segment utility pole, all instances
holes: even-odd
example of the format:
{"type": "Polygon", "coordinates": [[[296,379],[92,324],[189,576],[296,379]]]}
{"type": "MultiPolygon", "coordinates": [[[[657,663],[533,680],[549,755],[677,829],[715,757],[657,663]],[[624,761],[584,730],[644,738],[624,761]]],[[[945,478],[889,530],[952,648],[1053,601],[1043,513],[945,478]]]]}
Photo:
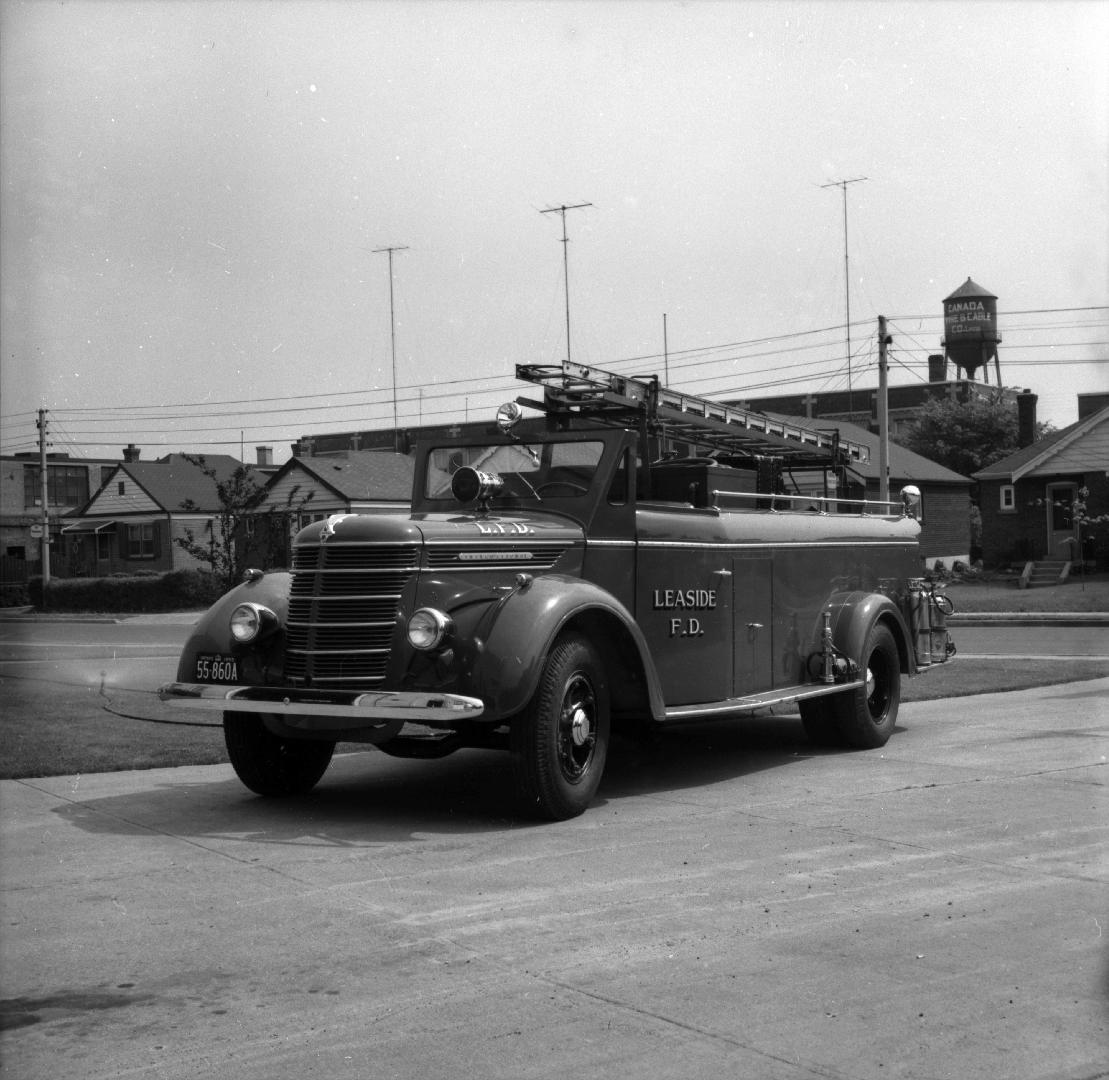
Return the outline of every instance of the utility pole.
{"type": "Polygon", "coordinates": [[[47,463],[47,409],[38,409],[40,480],[40,497],[42,512],[40,547],[43,590],[43,603],[45,607],[48,586],[50,582],[51,571],[50,564],[50,550],[49,493],[47,463]]]}
{"type": "Polygon", "coordinates": [[[892,340],[887,331],[887,322],[884,316],[878,315],[879,373],[879,384],[877,402],[879,433],[879,500],[886,503],[889,499],[889,452],[888,407],[888,376],[887,347],[892,340]]]}
{"type": "Polygon", "coordinates": [[[866,181],[867,176],[836,181],[821,185],[823,188],[840,187],[843,195],[844,253],[846,308],[846,344],[848,371],[848,411],[853,414],[852,369],[850,299],[850,284],[848,250],[848,223],[846,190],[848,184],[866,181]]]}
{"type": "Polygon", "coordinates": [[[588,202],[583,204],[563,205],[548,208],[539,212],[543,214],[560,213],[562,221],[562,236],[561,241],[564,247],[564,278],[566,329],[566,361],[568,366],[571,359],[570,326],[570,312],[568,274],[568,237],[566,229],[566,212],[569,210],[588,207],[594,205],[588,202]]]}
{"type": "Polygon", "coordinates": [[[387,253],[388,257],[390,312],[392,371],[393,424],[394,430],[394,452],[399,452],[399,433],[397,409],[396,339],[395,332],[393,253],[397,251],[409,250],[406,246],[392,246],[373,250],[373,253],[387,253]]]}
{"type": "Polygon", "coordinates": [[[668,359],[667,321],[667,314],[663,312],[663,334],[664,356],[664,385],[669,386],[668,359]]]}

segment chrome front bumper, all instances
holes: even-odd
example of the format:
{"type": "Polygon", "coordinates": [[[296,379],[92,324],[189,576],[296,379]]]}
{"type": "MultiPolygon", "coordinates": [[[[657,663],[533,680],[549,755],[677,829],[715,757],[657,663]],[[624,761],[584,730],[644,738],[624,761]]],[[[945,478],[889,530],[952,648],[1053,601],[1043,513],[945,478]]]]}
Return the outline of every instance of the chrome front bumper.
{"type": "Polygon", "coordinates": [[[484,703],[479,699],[460,695],[423,692],[300,690],[284,687],[244,686],[171,682],[160,687],[158,693],[163,702],[171,706],[221,712],[244,712],[280,716],[289,727],[311,726],[311,722],[297,724],[298,718],[328,718],[328,729],[354,729],[372,727],[388,721],[437,722],[447,725],[478,717],[484,712],[484,703]]]}

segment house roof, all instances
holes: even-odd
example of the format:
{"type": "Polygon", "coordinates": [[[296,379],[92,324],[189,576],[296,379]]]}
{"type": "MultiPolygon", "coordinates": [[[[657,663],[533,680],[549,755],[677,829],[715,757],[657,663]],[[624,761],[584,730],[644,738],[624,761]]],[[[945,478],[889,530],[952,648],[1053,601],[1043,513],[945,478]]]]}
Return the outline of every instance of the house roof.
{"type": "MultiPolygon", "coordinates": [[[[949,469],[890,440],[888,452],[890,479],[907,483],[922,483],[969,486],[971,479],[949,469]]],[[[866,446],[870,452],[870,460],[866,462],[851,462],[851,470],[868,481],[880,479],[880,440],[879,435],[853,423],[838,421],[833,423],[801,417],[787,417],[771,413],[770,415],[801,426],[839,428],[843,437],[866,446]]]]}
{"type": "Polygon", "coordinates": [[[999,479],[1008,483],[1014,483],[1025,476],[1043,471],[1056,471],[1051,468],[1051,459],[1065,449],[1086,436],[1095,428],[1109,421],[1109,406],[1077,422],[1051,434],[976,472],[973,477],[978,480],[999,479]]]}
{"type": "MultiPolygon", "coordinates": [[[[192,512],[211,513],[221,509],[215,482],[183,454],[171,454],[157,460],[146,462],[129,462],[118,464],[101,491],[111,484],[120,473],[126,474],[163,510],[169,513],[183,513],[183,504],[188,501],[196,504],[192,512]]],[[[205,468],[213,469],[220,481],[228,478],[243,464],[231,455],[204,455],[205,468]]],[[[75,516],[87,516],[100,495],[98,491],[87,504],[79,510],[75,516]]]]}
{"type": "Polygon", "coordinates": [[[338,496],[349,501],[394,501],[407,503],[411,497],[414,460],[409,456],[388,451],[352,450],[335,456],[293,457],[269,480],[270,487],[293,471],[304,471],[338,496]]]}

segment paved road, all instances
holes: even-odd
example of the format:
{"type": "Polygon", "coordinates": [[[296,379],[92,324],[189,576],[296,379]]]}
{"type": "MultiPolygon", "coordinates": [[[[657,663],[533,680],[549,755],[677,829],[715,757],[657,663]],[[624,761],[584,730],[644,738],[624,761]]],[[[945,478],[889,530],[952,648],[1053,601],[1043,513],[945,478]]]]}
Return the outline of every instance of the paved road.
{"type": "Polygon", "coordinates": [[[286,803],[253,799],[223,766],[1,782],[3,1074],[20,1080],[349,1078],[546,1078],[964,1080],[968,1077],[1079,1080],[1108,1076],[1105,943],[1109,908],[1109,679],[1015,693],[904,706],[900,731],[882,752],[813,753],[795,721],[750,720],[672,733],[656,746],[618,744],[595,807],[575,821],[542,827],[508,819],[504,758],[468,751],[436,763],[396,762],[375,753],[341,756],[312,796],[286,803]]]}

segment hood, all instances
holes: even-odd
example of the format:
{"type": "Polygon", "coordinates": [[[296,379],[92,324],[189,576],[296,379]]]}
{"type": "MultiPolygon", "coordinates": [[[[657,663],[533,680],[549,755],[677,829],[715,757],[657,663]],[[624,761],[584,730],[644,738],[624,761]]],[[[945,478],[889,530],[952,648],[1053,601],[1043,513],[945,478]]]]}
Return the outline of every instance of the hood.
{"type": "Polygon", "coordinates": [[[294,545],[369,543],[449,545],[471,545],[541,542],[568,544],[582,541],[584,534],[582,527],[569,519],[535,511],[515,510],[508,513],[449,513],[409,516],[378,514],[336,514],[305,527],[296,536],[294,545]]]}

